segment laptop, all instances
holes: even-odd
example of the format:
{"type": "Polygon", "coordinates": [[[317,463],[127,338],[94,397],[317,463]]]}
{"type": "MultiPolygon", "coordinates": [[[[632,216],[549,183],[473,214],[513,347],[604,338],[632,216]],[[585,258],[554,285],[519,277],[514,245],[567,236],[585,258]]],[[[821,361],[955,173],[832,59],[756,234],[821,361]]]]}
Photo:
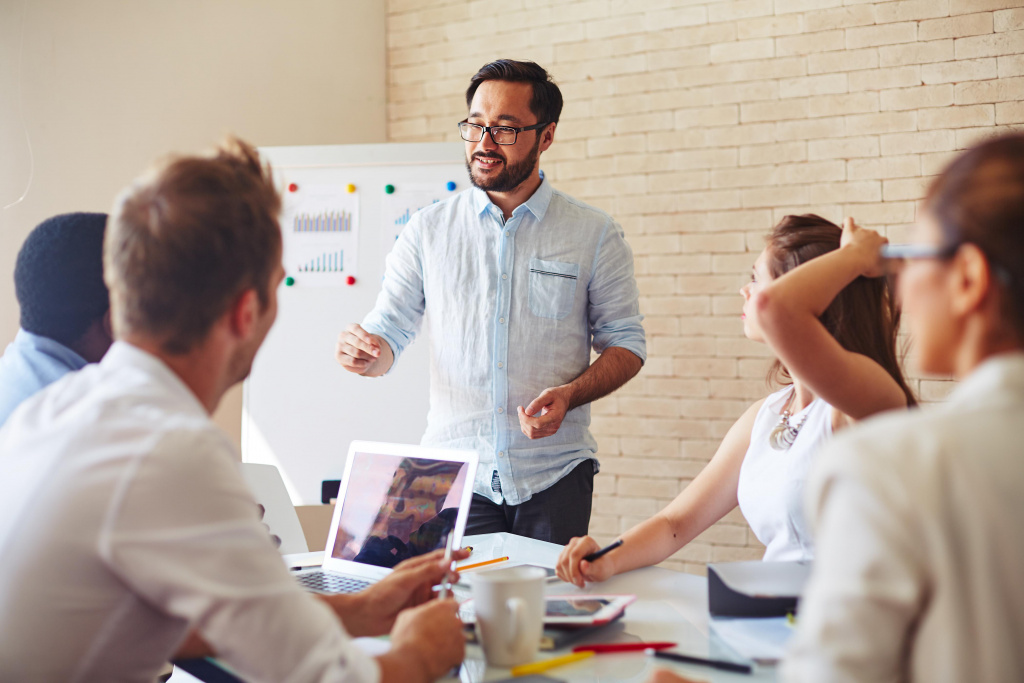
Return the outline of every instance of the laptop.
{"type": "Polygon", "coordinates": [[[443,449],[419,446],[355,441],[350,446],[321,566],[293,573],[306,590],[326,594],[357,592],[388,575],[400,561],[439,549],[444,549],[449,535],[454,534],[453,547],[460,548],[469,512],[478,457],[475,451],[443,449]]]}

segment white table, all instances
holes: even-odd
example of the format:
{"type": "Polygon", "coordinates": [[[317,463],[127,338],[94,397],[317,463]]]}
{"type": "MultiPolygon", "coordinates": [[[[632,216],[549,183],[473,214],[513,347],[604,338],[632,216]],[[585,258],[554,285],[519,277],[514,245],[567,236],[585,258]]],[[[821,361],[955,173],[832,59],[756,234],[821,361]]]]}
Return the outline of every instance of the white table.
{"type": "MultiPolygon", "coordinates": [[[[679,643],[676,652],[717,659],[736,659],[729,651],[708,633],[709,619],[707,609],[707,582],[705,578],[654,567],[650,567],[618,576],[602,584],[590,585],[583,589],[564,583],[551,584],[547,589],[548,594],[635,594],[638,598],[627,610],[611,642],[668,641],[679,643]]],[[[599,655],[580,662],[550,670],[546,675],[568,681],[605,681],[644,682],[656,668],[666,668],[695,679],[719,682],[776,681],[775,667],[757,667],[752,675],[725,672],[703,666],[678,664],[650,658],[640,653],[599,655]]],[[[562,546],[505,533],[465,537],[463,544],[473,547],[472,557],[467,563],[508,556],[511,564],[527,563],[554,567],[562,546]]],[[[509,670],[487,667],[480,646],[470,645],[458,677],[445,680],[467,683],[500,680],[509,676],[509,670]]],[[[570,649],[540,653],[541,659],[563,655],[570,649]]]]}
{"type": "MultiPolygon", "coordinates": [[[[668,641],[678,643],[677,652],[716,659],[735,659],[731,652],[709,635],[709,619],[707,609],[707,582],[705,578],[654,567],[649,567],[618,576],[602,584],[591,585],[584,589],[562,583],[550,584],[547,589],[548,594],[582,595],[591,594],[635,594],[638,598],[627,609],[620,626],[610,627],[609,642],[668,641]]],[[[703,666],[678,664],[650,658],[641,653],[599,655],[583,661],[549,670],[545,675],[564,681],[645,682],[656,668],[666,668],[695,679],[717,683],[776,681],[775,667],[756,667],[752,675],[725,672],[703,666]]],[[[507,556],[511,559],[504,566],[526,563],[554,567],[562,546],[507,533],[466,536],[462,545],[473,547],[472,557],[463,564],[507,556]]],[[[446,682],[477,683],[502,680],[510,676],[509,670],[487,667],[480,646],[469,645],[458,677],[446,678],[446,682]]],[[[558,651],[540,653],[539,660],[565,655],[572,647],[558,651]]],[[[178,670],[173,681],[196,680],[186,676],[178,670]]],[[[215,676],[203,680],[213,681],[220,680],[215,676]]]]}

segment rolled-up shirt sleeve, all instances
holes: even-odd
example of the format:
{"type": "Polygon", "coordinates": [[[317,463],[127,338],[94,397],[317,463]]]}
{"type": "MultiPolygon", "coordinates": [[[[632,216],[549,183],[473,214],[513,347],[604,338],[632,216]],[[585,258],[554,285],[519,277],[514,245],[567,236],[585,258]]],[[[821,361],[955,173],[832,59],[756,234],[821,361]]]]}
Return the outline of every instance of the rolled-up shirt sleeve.
{"type": "Polygon", "coordinates": [[[610,219],[596,253],[588,292],[590,301],[589,320],[593,336],[593,348],[598,354],[610,347],[622,347],[634,353],[642,362],[646,362],[646,341],[639,306],[639,293],[634,274],[633,255],[620,224],[610,219]]]}
{"type": "Polygon", "coordinates": [[[413,215],[409,222],[400,234],[392,250],[386,258],[384,278],[381,291],[373,309],[363,320],[362,326],[366,331],[381,337],[390,345],[396,363],[402,353],[414,339],[419,329],[425,310],[425,301],[422,253],[419,237],[420,223],[417,215],[413,215]]]}
{"type": "Polygon", "coordinates": [[[377,683],[381,677],[378,663],[354,644],[331,609],[302,590],[288,572],[259,519],[255,503],[234,463],[230,446],[212,431],[167,435],[125,472],[111,501],[99,540],[100,556],[115,575],[155,609],[178,618],[199,631],[221,659],[248,681],[343,681],[347,683],[377,683]]]}

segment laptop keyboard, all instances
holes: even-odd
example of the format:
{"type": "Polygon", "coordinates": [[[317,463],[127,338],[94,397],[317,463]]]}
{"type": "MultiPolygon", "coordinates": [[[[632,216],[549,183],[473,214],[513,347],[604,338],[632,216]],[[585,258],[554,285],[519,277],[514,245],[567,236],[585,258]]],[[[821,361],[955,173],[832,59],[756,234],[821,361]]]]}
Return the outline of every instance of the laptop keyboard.
{"type": "Polygon", "coordinates": [[[331,594],[354,593],[361,591],[371,584],[367,581],[321,571],[298,574],[297,579],[302,586],[308,590],[319,593],[331,594]]]}

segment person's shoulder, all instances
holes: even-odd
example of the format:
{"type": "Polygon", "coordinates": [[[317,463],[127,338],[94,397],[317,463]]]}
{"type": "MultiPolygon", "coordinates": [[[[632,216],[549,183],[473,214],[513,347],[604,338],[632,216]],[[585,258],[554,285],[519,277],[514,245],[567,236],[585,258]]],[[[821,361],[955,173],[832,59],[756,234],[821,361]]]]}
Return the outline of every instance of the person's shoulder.
{"type": "Polygon", "coordinates": [[[473,206],[474,200],[473,188],[469,188],[442,199],[437,199],[419,209],[415,215],[418,221],[424,224],[434,224],[447,221],[449,216],[456,212],[463,211],[473,206]]]}
{"type": "Polygon", "coordinates": [[[774,394],[758,400],[748,406],[740,416],[739,421],[749,422],[752,425],[758,415],[767,403],[769,406],[774,394]]]}
{"type": "Polygon", "coordinates": [[[406,238],[424,245],[442,243],[452,231],[464,227],[467,223],[466,216],[475,215],[473,187],[441,199],[437,199],[415,211],[402,231],[406,238]]]}
{"type": "Polygon", "coordinates": [[[228,436],[210,420],[188,414],[172,415],[164,426],[153,432],[153,443],[147,454],[152,458],[164,461],[168,467],[188,478],[209,477],[221,469],[233,470],[240,458],[237,448],[228,436]]]}
{"type": "MultiPolygon", "coordinates": [[[[99,369],[94,365],[88,365],[80,370],[68,370],[55,380],[49,381],[29,371],[11,373],[21,380],[21,384],[6,385],[0,396],[0,405],[9,398],[21,397],[12,408],[12,413],[16,410],[19,415],[24,413],[24,421],[28,423],[46,422],[56,422],[70,409],[79,407],[89,387],[96,382],[92,376],[99,369]]],[[[0,380],[9,379],[0,372],[0,380]]]]}
{"type": "Polygon", "coordinates": [[[231,443],[198,404],[192,405],[194,397],[169,391],[156,377],[136,367],[109,368],[101,364],[90,364],[78,371],[70,372],[26,401],[23,422],[33,430],[42,433],[53,430],[80,433],[83,438],[98,442],[122,439],[127,442],[153,445],[167,437],[202,439],[220,446],[231,443]]]}
{"type": "Polygon", "coordinates": [[[561,209],[575,214],[577,218],[582,218],[589,223],[602,228],[614,222],[613,217],[607,212],[572,196],[552,186],[552,194],[550,208],[561,209]]]}
{"type": "Polygon", "coordinates": [[[7,352],[0,356],[0,427],[4,424],[9,416],[28,399],[37,394],[45,385],[34,376],[25,365],[17,352],[9,348],[7,352]]]}
{"type": "MultiPolygon", "coordinates": [[[[35,348],[17,340],[7,346],[0,358],[0,394],[18,394],[23,399],[37,392],[63,374],[72,370],[72,368],[63,369],[47,368],[48,372],[43,372],[40,361],[43,355],[35,348]]],[[[49,365],[55,365],[52,360],[49,365]]]]}
{"type": "Polygon", "coordinates": [[[935,406],[924,409],[918,408],[890,410],[859,422],[838,432],[824,450],[821,466],[823,473],[841,474],[862,479],[882,478],[891,480],[914,479],[929,471],[934,471],[936,462],[945,457],[947,448],[942,435],[947,429],[952,415],[942,406],[935,406]]]}

